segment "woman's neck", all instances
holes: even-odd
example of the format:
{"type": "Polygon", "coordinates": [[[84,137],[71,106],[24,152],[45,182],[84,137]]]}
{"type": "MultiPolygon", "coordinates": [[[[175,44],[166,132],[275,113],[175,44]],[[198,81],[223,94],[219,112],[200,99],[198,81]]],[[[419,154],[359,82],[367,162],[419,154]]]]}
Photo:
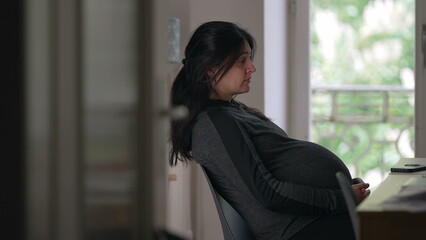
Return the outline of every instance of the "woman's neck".
{"type": "Polygon", "coordinates": [[[221,96],[213,92],[213,93],[210,94],[209,99],[214,100],[221,100],[231,102],[233,98],[233,96],[221,96]]]}

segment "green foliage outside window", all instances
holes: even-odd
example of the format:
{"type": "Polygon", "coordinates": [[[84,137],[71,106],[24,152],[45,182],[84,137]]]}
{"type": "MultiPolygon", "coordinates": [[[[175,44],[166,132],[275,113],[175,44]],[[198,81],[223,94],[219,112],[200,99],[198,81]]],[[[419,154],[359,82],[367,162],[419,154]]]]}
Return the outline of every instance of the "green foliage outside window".
{"type": "Polygon", "coordinates": [[[342,158],[355,174],[364,177],[372,170],[379,171],[383,175],[389,171],[389,167],[402,157],[413,157],[413,138],[414,98],[413,91],[338,91],[333,93],[325,91],[315,91],[315,86],[388,86],[412,89],[414,85],[414,50],[415,0],[311,0],[311,84],[313,89],[312,102],[312,113],[314,121],[311,132],[313,140],[328,148],[342,158]],[[389,100],[384,105],[384,98],[389,100]]]}

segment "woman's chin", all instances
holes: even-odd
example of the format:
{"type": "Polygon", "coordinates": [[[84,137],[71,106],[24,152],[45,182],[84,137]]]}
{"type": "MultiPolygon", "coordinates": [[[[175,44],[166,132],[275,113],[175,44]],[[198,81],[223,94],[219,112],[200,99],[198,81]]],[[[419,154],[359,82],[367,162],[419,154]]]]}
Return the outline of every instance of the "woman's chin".
{"type": "Polygon", "coordinates": [[[250,90],[249,86],[248,88],[245,89],[240,92],[240,94],[244,93],[248,93],[250,90]]]}

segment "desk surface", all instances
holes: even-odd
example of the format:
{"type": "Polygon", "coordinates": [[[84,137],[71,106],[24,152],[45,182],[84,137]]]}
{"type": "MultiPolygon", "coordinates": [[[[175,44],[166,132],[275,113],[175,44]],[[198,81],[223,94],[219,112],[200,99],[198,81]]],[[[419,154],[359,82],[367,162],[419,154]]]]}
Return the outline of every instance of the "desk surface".
{"type": "MultiPolygon", "coordinates": [[[[422,172],[406,173],[390,173],[387,177],[370,196],[357,207],[357,211],[360,225],[361,239],[426,239],[426,231],[424,230],[426,225],[426,212],[407,212],[402,210],[397,207],[390,209],[384,209],[382,203],[387,199],[396,194],[400,191],[402,185],[409,179],[413,177],[426,177],[426,171],[420,171],[422,172]]],[[[426,165],[426,158],[413,158],[409,159],[402,159],[394,166],[402,166],[408,163],[417,163],[426,165]]]]}
{"type": "MultiPolygon", "coordinates": [[[[414,175],[406,175],[408,174],[403,175],[398,173],[397,175],[389,175],[379,186],[375,191],[373,191],[369,197],[357,207],[357,212],[374,211],[383,211],[383,207],[381,205],[385,200],[399,192],[402,185],[409,179],[414,175]]],[[[416,175],[414,176],[423,177],[420,175],[416,175]]],[[[395,211],[399,211],[396,208],[395,211]]]]}

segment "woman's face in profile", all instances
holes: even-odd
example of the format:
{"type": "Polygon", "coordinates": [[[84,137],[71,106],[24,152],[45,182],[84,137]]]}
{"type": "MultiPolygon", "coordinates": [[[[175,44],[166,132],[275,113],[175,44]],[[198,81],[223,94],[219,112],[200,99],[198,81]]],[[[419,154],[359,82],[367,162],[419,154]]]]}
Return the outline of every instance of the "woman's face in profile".
{"type": "Polygon", "coordinates": [[[214,99],[219,99],[229,101],[233,98],[234,95],[248,92],[250,89],[251,76],[256,70],[251,58],[252,54],[252,50],[247,42],[245,40],[244,46],[241,52],[239,57],[230,70],[218,81],[214,81],[212,84],[213,91],[209,98],[214,99]]]}

